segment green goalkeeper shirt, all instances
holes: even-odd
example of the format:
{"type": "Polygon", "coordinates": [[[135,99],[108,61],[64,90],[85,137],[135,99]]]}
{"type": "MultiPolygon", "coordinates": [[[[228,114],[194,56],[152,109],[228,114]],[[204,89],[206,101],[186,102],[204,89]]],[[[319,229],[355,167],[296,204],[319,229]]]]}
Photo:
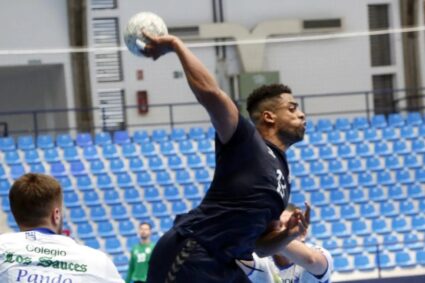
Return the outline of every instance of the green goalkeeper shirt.
{"type": "Polygon", "coordinates": [[[149,264],[149,262],[154,245],[153,243],[140,243],[132,248],[131,254],[128,271],[126,281],[126,283],[130,283],[133,281],[146,281],[149,264]]]}

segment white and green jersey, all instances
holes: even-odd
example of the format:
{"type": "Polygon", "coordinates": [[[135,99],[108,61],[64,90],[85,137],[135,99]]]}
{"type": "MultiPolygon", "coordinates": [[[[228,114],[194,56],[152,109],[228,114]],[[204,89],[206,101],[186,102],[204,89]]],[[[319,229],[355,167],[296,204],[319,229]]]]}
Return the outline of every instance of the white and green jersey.
{"type": "Polygon", "coordinates": [[[0,283],[7,283],[17,282],[28,283],[96,283],[100,282],[107,283],[120,283],[124,282],[111,260],[102,252],[77,243],[72,239],[65,236],[48,233],[44,233],[37,231],[29,231],[25,232],[11,233],[0,235],[0,283]]]}
{"type": "Polygon", "coordinates": [[[273,283],[277,282],[286,283],[331,283],[331,276],[333,269],[333,261],[332,257],[328,251],[322,247],[310,245],[308,244],[309,247],[319,250],[326,258],[328,263],[328,267],[325,273],[320,277],[312,274],[302,267],[294,264],[279,269],[276,265],[272,257],[260,258],[254,254],[253,256],[255,265],[255,270],[248,276],[253,283],[273,283]],[[278,281],[277,277],[281,279],[278,281]]]}

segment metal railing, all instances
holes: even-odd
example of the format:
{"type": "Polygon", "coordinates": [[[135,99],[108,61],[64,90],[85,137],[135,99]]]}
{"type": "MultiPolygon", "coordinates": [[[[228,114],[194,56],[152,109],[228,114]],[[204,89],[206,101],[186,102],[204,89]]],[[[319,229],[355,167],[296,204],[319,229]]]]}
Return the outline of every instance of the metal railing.
{"type": "MultiPolygon", "coordinates": [[[[191,119],[187,120],[179,118],[175,112],[180,108],[197,107],[202,108],[197,102],[190,102],[186,103],[176,103],[154,104],[149,105],[150,110],[160,109],[165,110],[167,114],[163,121],[155,122],[136,122],[125,119],[126,123],[117,128],[108,128],[106,124],[106,119],[102,107],[84,108],[70,108],[16,111],[0,112],[0,119],[4,120],[3,124],[8,125],[8,134],[32,134],[36,136],[39,134],[48,132],[53,133],[75,131],[93,131],[97,130],[110,131],[125,129],[148,127],[166,127],[173,128],[177,126],[191,124],[209,124],[209,119],[191,119]],[[99,117],[100,123],[95,124],[85,128],[81,126],[70,127],[68,121],[68,126],[60,127],[46,127],[41,125],[40,119],[43,115],[47,115],[51,119],[57,119],[54,115],[66,115],[80,112],[90,112],[95,116],[99,117]],[[13,119],[20,116],[24,116],[28,126],[24,129],[14,126],[13,119]]],[[[368,91],[339,93],[294,95],[299,102],[301,110],[306,113],[307,117],[330,117],[338,115],[343,117],[349,115],[363,115],[369,118],[376,113],[388,113],[408,111],[418,111],[423,112],[425,108],[425,88],[415,89],[416,90],[401,89],[382,90],[378,92],[407,93],[413,91],[420,94],[412,96],[405,95],[400,98],[394,100],[392,105],[388,108],[380,108],[378,112],[376,108],[372,107],[373,100],[373,96],[377,91],[368,91]],[[326,101],[331,106],[334,99],[345,99],[349,108],[343,109],[338,105],[334,105],[333,109],[339,110],[326,110],[317,109],[318,101],[326,101]],[[416,107],[401,105],[415,99],[422,102],[416,107]],[[349,104],[363,104],[362,107],[355,108],[349,104]]],[[[128,112],[132,111],[137,112],[138,105],[124,105],[125,116],[128,116],[128,112]]],[[[245,103],[242,99],[234,102],[242,109],[245,103]]]]}

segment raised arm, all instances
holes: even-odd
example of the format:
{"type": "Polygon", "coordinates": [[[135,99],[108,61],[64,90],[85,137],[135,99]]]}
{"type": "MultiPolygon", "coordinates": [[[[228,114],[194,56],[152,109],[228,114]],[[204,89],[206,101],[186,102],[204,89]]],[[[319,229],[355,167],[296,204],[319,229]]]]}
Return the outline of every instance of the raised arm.
{"type": "Polygon", "coordinates": [[[287,244],[285,248],[281,250],[279,254],[284,256],[292,261],[297,265],[301,266],[311,273],[318,276],[323,274],[327,271],[328,265],[328,261],[326,257],[319,249],[312,247],[308,246],[304,243],[297,240],[295,240],[287,244]]]}
{"type": "Polygon", "coordinates": [[[238,122],[238,109],[229,96],[222,91],[216,81],[199,59],[189,50],[179,38],[169,35],[159,37],[155,37],[145,34],[151,41],[145,48],[145,54],[155,60],[164,54],[173,51],[176,53],[182,65],[189,85],[195,96],[201,105],[203,105],[209,114],[212,123],[216,131],[221,142],[225,143],[229,141],[236,129],[238,122]]]}

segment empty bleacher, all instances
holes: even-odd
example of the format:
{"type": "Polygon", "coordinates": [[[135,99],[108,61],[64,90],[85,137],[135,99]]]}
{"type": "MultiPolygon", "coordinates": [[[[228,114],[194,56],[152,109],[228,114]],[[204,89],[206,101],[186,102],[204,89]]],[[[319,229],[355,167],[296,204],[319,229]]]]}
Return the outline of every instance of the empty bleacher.
{"type": "MultiPolygon", "coordinates": [[[[340,118],[334,121],[319,119],[314,123],[309,121],[305,140],[293,146],[287,153],[293,177],[291,201],[303,208],[305,200],[312,204],[310,241],[326,247],[334,256],[336,274],[345,274],[349,272],[373,272],[379,267],[385,270],[423,268],[425,263],[425,122],[420,113],[378,115],[368,120],[364,116],[352,119],[340,118]]],[[[153,240],[157,240],[163,232],[170,228],[175,215],[189,210],[198,204],[208,188],[215,168],[214,147],[214,130],[194,127],[187,131],[178,127],[169,132],[160,128],[149,133],[139,129],[131,134],[125,131],[111,133],[101,132],[93,136],[87,133],[80,133],[74,138],[67,134],[61,134],[54,137],[49,135],[0,138],[0,194],[2,210],[8,215],[7,222],[12,229],[18,229],[11,215],[7,194],[12,181],[26,172],[40,172],[55,176],[63,185],[66,210],[65,227],[71,231],[72,236],[90,246],[104,250],[112,256],[120,271],[125,274],[130,247],[138,241],[136,232],[139,221],[149,221],[153,227],[153,240]]]]}

